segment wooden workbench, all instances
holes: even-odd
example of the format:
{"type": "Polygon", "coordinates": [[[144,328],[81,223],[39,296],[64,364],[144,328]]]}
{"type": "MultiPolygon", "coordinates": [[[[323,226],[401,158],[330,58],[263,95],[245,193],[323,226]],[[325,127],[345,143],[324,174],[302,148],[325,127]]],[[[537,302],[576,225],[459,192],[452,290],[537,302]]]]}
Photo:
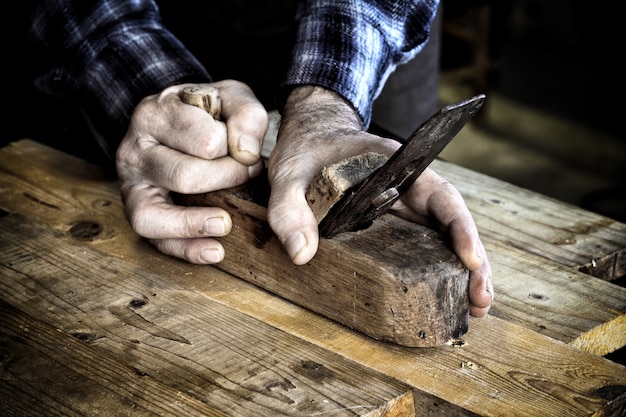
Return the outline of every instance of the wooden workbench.
{"type": "Polygon", "coordinates": [[[284,300],[213,267],[192,265],[163,255],[133,233],[125,220],[116,183],[88,163],[25,139],[0,149],[0,415],[41,415],[320,416],[422,416],[622,416],[626,405],[626,367],[602,357],[626,345],[626,289],[611,281],[625,274],[626,225],[439,160],[432,165],[459,188],[474,214],[493,267],[496,300],[488,317],[470,320],[469,332],[454,345],[432,348],[409,348],[378,342],[284,300]]]}

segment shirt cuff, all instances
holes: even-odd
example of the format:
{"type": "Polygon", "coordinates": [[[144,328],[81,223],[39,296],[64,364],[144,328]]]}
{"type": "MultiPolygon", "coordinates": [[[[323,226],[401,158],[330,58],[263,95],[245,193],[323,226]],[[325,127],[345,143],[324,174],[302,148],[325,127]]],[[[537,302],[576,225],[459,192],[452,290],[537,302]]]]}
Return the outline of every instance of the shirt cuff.
{"type": "Polygon", "coordinates": [[[293,51],[292,62],[282,86],[282,94],[285,98],[290,89],[298,85],[317,85],[334,91],[351,103],[362,119],[364,126],[369,126],[373,102],[380,92],[384,82],[395,67],[392,62],[391,53],[381,33],[373,26],[353,16],[328,12],[321,16],[306,15],[298,23],[298,30],[293,51]]]}

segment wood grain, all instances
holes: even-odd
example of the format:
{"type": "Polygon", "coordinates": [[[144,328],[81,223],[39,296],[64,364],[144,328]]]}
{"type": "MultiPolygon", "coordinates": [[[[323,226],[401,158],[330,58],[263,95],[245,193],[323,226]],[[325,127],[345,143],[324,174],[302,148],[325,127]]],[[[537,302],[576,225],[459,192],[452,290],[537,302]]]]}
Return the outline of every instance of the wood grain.
{"type": "MultiPolygon", "coordinates": [[[[619,321],[622,312],[626,310],[626,289],[578,271],[578,267],[589,259],[600,258],[626,247],[626,225],[607,218],[554,200],[455,165],[436,160],[433,166],[461,190],[475,218],[494,271],[493,278],[496,295],[491,314],[566,343],[571,342],[584,333],[599,334],[593,330],[606,323],[616,320],[615,332],[626,333],[619,321]]],[[[0,152],[0,208],[25,213],[33,220],[49,224],[63,232],[83,221],[99,223],[103,230],[88,243],[151,270],[158,267],[163,258],[130,229],[123,213],[117,183],[107,179],[97,167],[29,140],[22,140],[6,147],[0,152]],[[142,248],[145,252],[130,252],[127,244],[142,248]]],[[[603,346],[603,351],[614,351],[624,345],[603,346]]]]}
{"type": "MultiPolygon", "coordinates": [[[[410,404],[400,384],[398,393],[384,383],[385,375],[410,387],[416,392],[476,413],[512,415],[521,408],[526,415],[559,416],[580,416],[601,410],[626,392],[626,368],[495,318],[472,320],[473,329],[459,345],[426,349],[412,349],[375,341],[320,317],[314,318],[302,310],[286,320],[284,308],[274,310],[265,302],[248,311],[260,318],[255,319],[212,301],[197,291],[191,291],[170,282],[175,270],[161,277],[95,250],[66,235],[54,234],[13,214],[0,220],[0,233],[8,244],[0,256],[0,290],[4,302],[31,316],[44,317],[49,326],[76,337],[95,349],[94,354],[101,350],[163,384],[172,384],[187,395],[232,415],[263,415],[290,415],[289,409],[320,413],[320,402],[353,413],[356,409],[371,412],[375,402],[363,402],[363,392],[376,394],[386,409],[392,404],[410,404]]],[[[246,304],[255,301],[255,291],[231,294],[246,304]]],[[[192,281],[212,287],[211,279],[204,274],[192,281]]]]}
{"type": "Polygon", "coordinates": [[[3,416],[48,415],[78,416],[95,415],[106,415],[160,416],[167,415],[223,417],[227,415],[171,386],[159,383],[148,375],[108,355],[89,346],[90,338],[95,336],[86,333],[67,334],[1,301],[0,306],[0,338],[2,358],[0,373],[0,408],[3,416]]]}
{"type": "MultiPolygon", "coordinates": [[[[54,234],[44,228],[28,223],[20,216],[10,215],[0,220],[0,234],[7,244],[0,255],[0,284],[1,302],[10,306],[3,313],[19,310],[18,316],[43,317],[50,331],[36,324],[37,336],[20,326],[9,329],[48,361],[56,361],[71,374],[92,370],[93,383],[114,391],[111,395],[120,402],[128,401],[127,407],[146,407],[150,403],[174,407],[162,410],[163,414],[184,415],[187,408],[193,416],[218,410],[229,415],[301,415],[305,414],[362,415],[413,415],[413,402],[410,390],[390,378],[354,363],[209,299],[198,292],[180,287],[124,261],[54,234]],[[126,393],[129,373],[135,381],[132,388],[126,393]],[[83,341],[86,347],[76,346],[77,340],[83,341]],[[76,347],[71,354],[65,352],[76,347]]],[[[26,389],[30,397],[41,391],[55,399],[51,405],[80,403],[91,385],[80,385],[79,391],[55,392],[46,388],[44,379],[36,389],[26,389]]],[[[3,379],[23,373],[17,367],[5,366],[2,370],[3,379]]],[[[24,362],[17,343],[12,343],[7,355],[24,362]]],[[[107,402],[109,395],[97,395],[98,401],[107,402]]],[[[93,407],[105,407],[104,402],[93,407]]]]}
{"type": "MultiPolygon", "coordinates": [[[[621,312],[626,311],[626,289],[582,273],[578,269],[590,259],[599,259],[626,247],[626,225],[613,220],[557,201],[446,162],[435,160],[432,165],[460,189],[476,220],[493,269],[493,279],[496,295],[490,314],[567,343],[571,342],[584,333],[603,335],[593,330],[605,323],[615,321],[615,330],[624,335],[626,330],[620,322],[621,312]]],[[[103,225],[102,233],[90,240],[91,244],[153,270],[162,262],[162,257],[130,229],[124,215],[116,182],[109,179],[97,167],[29,140],[22,140],[6,147],[0,153],[0,172],[1,208],[27,213],[32,219],[49,224],[64,232],[74,225],[86,221],[103,225]],[[128,252],[127,242],[144,251],[128,252]]],[[[617,350],[623,346],[611,339],[606,343],[600,339],[601,349],[591,351],[595,353],[617,350]]]]}
{"type": "MultiPolygon", "coordinates": [[[[392,378],[412,388],[415,403],[433,415],[618,416],[624,413],[626,368],[566,344],[619,318],[624,299],[624,288],[578,271],[579,259],[603,256],[620,249],[625,235],[624,225],[585,211],[577,209],[458,167],[441,164],[443,176],[460,175],[457,184],[473,209],[495,270],[496,300],[492,315],[482,319],[470,319],[470,327],[460,346],[413,349],[378,342],[213,268],[191,265],[162,255],[132,232],[125,221],[115,182],[106,180],[88,164],[29,141],[20,141],[0,151],[0,207],[7,212],[23,213],[29,221],[46,224],[57,238],[54,247],[69,238],[79,247],[72,257],[97,250],[112,255],[110,265],[121,259],[139,268],[142,274],[154,274],[182,291],[176,294],[195,294],[222,305],[357,365],[392,378]],[[70,234],[80,222],[94,222],[102,227],[82,228],[99,232],[70,234]],[[540,221],[544,210],[551,221],[540,221]],[[497,194],[504,197],[498,202],[490,202],[497,194]]],[[[56,318],[68,301],[52,303],[45,300],[72,300],[73,293],[57,291],[50,297],[34,288],[17,290],[18,300],[24,292],[24,313],[38,317],[52,327],[63,329],[56,318]],[[37,302],[42,296],[44,301],[40,310],[37,302]]],[[[128,355],[118,356],[134,366],[132,352],[143,353],[149,346],[126,343],[128,355]]],[[[113,313],[105,308],[100,315],[90,312],[89,316],[107,323],[113,313]]],[[[133,274],[125,266],[115,274],[117,280],[132,278],[133,274]]],[[[142,333],[134,326],[133,339],[140,335],[158,340],[162,338],[142,333]]],[[[164,306],[184,306],[184,296],[164,306]]],[[[101,301],[89,300],[93,304],[107,305],[105,296],[101,301]]],[[[72,265],[74,257],[59,263],[72,265]]],[[[50,274],[57,280],[67,274],[50,274]]],[[[13,299],[2,287],[1,293],[13,299]]],[[[183,338],[194,341],[184,333],[183,338]]]]}
{"type": "Polygon", "coordinates": [[[440,346],[464,334],[467,330],[469,313],[468,286],[468,271],[437,232],[391,215],[385,215],[375,221],[369,228],[356,232],[346,232],[329,239],[321,238],[316,256],[307,265],[297,266],[293,264],[267,223],[266,209],[254,194],[269,187],[263,176],[243,187],[200,195],[178,196],[185,205],[221,207],[229,212],[234,224],[233,231],[221,241],[228,255],[217,267],[309,309],[377,339],[414,347],[440,346]]]}
{"type": "Polygon", "coordinates": [[[500,243],[500,247],[492,247],[491,253],[500,251],[502,246],[507,244],[543,259],[610,281],[624,276],[626,270],[624,256],[626,249],[626,225],[615,220],[496,179],[441,160],[435,160],[431,167],[441,173],[460,190],[478,225],[482,236],[487,243],[500,243]]]}

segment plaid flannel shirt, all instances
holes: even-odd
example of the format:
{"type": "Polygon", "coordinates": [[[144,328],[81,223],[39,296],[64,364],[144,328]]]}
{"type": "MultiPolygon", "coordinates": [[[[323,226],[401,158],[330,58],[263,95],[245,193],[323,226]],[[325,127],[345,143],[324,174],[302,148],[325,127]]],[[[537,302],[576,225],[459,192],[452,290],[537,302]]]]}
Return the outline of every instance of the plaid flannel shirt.
{"type": "MultiPolygon", "coordinates": [[[[32,34],[42,53],[42,71],[35,84],[44,92],[79,103],[103,147],[111,155],[124,134],[133,110],[142,98],[156,93],[172,83],[184,81],[211,82],[211,77],[205,68],[162,23],[156,3],[151,0],[50,0],[40,2],[32,17],[32,34]]],[[[337,92],[352,104],[361,116],[365,126],[369,126],[372,104],[387,78],[396,67],[412,58],[421,50],[429,35],[430,25],[438,7],[438,0],[399,1],[395,0],[308,0],[299,2],[296,17],[297,30],[291,63],[284,80],[285,89],[299,85],[319,85],[337,92]]]]}

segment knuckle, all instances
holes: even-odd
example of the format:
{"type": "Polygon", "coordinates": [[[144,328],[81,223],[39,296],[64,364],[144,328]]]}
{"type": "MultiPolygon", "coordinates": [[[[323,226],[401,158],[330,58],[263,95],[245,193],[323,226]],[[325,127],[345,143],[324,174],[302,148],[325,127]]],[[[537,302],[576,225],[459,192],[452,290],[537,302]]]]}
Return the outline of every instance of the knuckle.
{"type": "Polygon", "coordinates": [[[139,235],[143,237],[151,237],[150,228],[145,216],[142,211],[138,210],[128,210],[126,216],[129,224],[134,231],[139,235]]]}

